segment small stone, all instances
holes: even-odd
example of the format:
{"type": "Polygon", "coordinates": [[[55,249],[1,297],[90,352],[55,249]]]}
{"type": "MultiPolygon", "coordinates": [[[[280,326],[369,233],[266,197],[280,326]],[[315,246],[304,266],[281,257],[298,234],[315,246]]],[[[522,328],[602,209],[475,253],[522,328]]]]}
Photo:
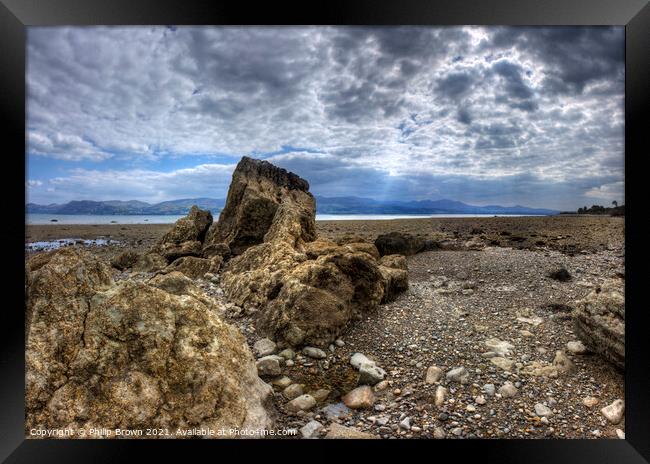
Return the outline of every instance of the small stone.
{"type": "Polygon", "coordinates": [[[293,367],[295,364],[296,363],[292,360],[290,359],[286,361],[285,364],[288,367],[293,367]]]}
{"type": "Polygon", "coordinates": [[[335,345],[338,347],[342,347],[346,344],[345,343],[343,340],[339,339],[336,339],[338,340],[335,340],[335,345]]]}
{"type": "Polygon", "coordinates": [[[443,428],[441,427],[436,427],[434,428],[433,437],[436,439],[444,439],[446,435],[446,434],[443,428]]]}
{"type": "Polygon", "coordinates": [[[624,414],[625,408],[624,400],[618,399],[611,404],[601,409],[601,412],[610,423],[614,424],[618,424],[622,419],[624,414]]]}
{"type": "Polygon", "coordinates": [[[319,403],[321,403],[327,400],[331,392],[331,390],[325,389],[318,389],[318,390],[308,393],[319,403]]]}
{"type": "Polygon", "coordinates": [[[499,388],[498,392],[502,397],[506,398],[513,397],[517,394],[518,390],[517,389],[511,382],[507,381],[499,388]]]}
{"type": "Polygon", "coordinates": [[[387,380],[383,380],[375,385],[374,388],[375,391],[382,391],[389,387],[389,383],[387,380]]]}
{"type": "Polygon", "coordinates": [[[620,429],[616,429],[616,433],[618,438],[624,440],[625,438],[625,433],[624,431],[620,429]]]}
{"type": "Polygon", "coordinates": [[[305,439],[315,438],[320,430],[322,430],[323,426],[321,423],[315,420],[311,420],[311,421],[301,428],[300,431],[302,435],[305,439]]]}
{"type": "Polygon", "coordinates": [[[466,410],[469,412],[474,412],[476,411],[476,407],[472,405],[467,405],[466,410]]]}
{"type": "Polygon", "coordinates": [[[479,405],[483,405],[486,404],[486,399],[481,395],[480,395],[475,398],[475,403],[479,405]]]}
{"type": "Polygon", "coordinates": [[[366,356],[361,353],[356,353],[351,357],[350,362],[350,364],[355,368],[358,370],[363,364],[375,365],[375,362],[370,360],[366,356]]]}
{"type": "Polygon", "coordinates": [[[293,383],[291,379],[289,377],[285,376],[281,376],[276,378],[271,381],[271,384],[279,387],[284,389],[293,383]]]}
{"type": "Polygon", "coordinates": [[[447,392],[447,388],[440,386],[438,386],[435,393],[434,403],[436,407],[441,407],[444,403],[447,392]]]}
{"type": "Polygon", "coordinates": [[[258,371],[258,375],[263,376],[279,376],[281,373],[281,369],[279,361],[276,356],[271,355],[260,358],[256,363],[256,366],[258,371]]]}
{"type": "Polygon", "coordinates": [[[399,423],[399,427],[405,430],[410,430],[411,426],[410,425],[410,418],[408,416],[399,423]]]}
{"type": "Polygon", "coordinates": [[[420,427],[416,426],[412,426],[410,430],[415,433],[419,433],[423,430],[420,427]]]}
{"type": "Polygon", "coordinates": [[[288,400],[292,400],[298,397],[304,393],[303,390],[303,386],[299,384],[293,384],[283,389],[283,394],[288,400]]]}
{"type": "Polygon", "coordinates": [[[493,384],[487,384],[483,386],[483,391],[489,396],[494,396],[495,394],[495,385],[493,384]]]}
{"type": "Polygon", "coordinates": [[[567,343],[567,347],[568,351],[574,354],[584,354],[588,351],[584,345],[581,341],[571,341],[567,343]]]}
{"type": "Polygon", "coordinates": [[[358,383],[362,385],[374,385],[378,383],[383,380],[386,374],[384,370],[373,364],[366,364],[361,365],[359,369],[359,374],[360,374],[358,383]]]}
{"type": "Polygon", "coordinates": [[[589,397],[584,398],[582,402],[586,407],[591,408],[598,404],[599,402],[599,400],[597,398],[589,396],[589,397]]]}
{"type": "Polygon", "coordinates": [[[310,395],[306,394],[299,396],[288,403],[286,406],[289,411],[296,413],[300,411],[307,411],[313,408],[316,404],[316,400],[310,395]]]}
{"type": "Polygon", "coordinates": [[[537,403],[534,407],[535,411],[536,414],[541,417],[547,417],[552,415],[553,413],[551,409],[545,405],[541,403],[537,403]]]}
{"type": "Polygon", "coordinates": [[[348,407],[352,409],[363,409],[372,407],[375,401],[375,398],[371,387],[367,386],[362,386],[356,388],[345,395],[342,399],[343,403],[348,407]]]}
{"type": "Polygon", "coordinates": [[[303,348],[302,353],[306,356],[315,359],[324,359],[328,356],[327,355],[324,351],[318,348],[314,347],[307,347],[303,348]]]}
{"type": "Polygon", "coordinates": [[[462,434],[462,428],[460,427],[456,427],[451,430],[451,433],[455,435],[456,436],[461,436],[462,434]]]}
{"type": "Polygon", "coordinates": [[[293,360],[295,357],[295,353],[292,349],[288,348],[283,350],[279,353],[279,357],[280,356],[287,360],[293,360]]]}
{"type": "Polygon", "coordinates": [[[267,338],[264,338],[257,341],[253,346],[253,348],[259,357],[263,357],[275,353],[277,347],[275,342],[267,338]]]}
{"type": "Polygon", "coordinates": [[[443,373],[442,369],[434,365],[435,366],[431,366],[427,369],[425,381],[428,384],[434,384],[439,381],[442,377],[443,373]]]}
{"type": "Polygon", "coordinates": [[[447,380],[452,381],[459,382],[465,384],[469,382],[469,373],[465,367],[457,367],[447,372],[446,376],[447,380]]]}

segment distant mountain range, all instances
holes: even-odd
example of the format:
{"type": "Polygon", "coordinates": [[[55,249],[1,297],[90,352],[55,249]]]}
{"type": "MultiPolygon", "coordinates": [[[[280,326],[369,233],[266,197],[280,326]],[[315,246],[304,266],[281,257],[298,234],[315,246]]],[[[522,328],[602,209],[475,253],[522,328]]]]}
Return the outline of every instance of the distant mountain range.
{"type": "MultiPolygon", "coordinates": [[[[316,196],[317,213],[324,214],[484,214],[555,215],[560,211],[520,206],[505,207],[497,205],[475,206],[452,200],[385,201],[356,197],[324,197],[316,196]]],[[[203,209],[210,210],[214,217],[218,215],[225,205],[225,199],[199,198],[175,200],[152,204],[135,200],[127,201],[74,201],[64,204],[39,205],[30,202],[26,206],[26,212],[40,214],[103,215],[186,215],[193,204],[203,209]]]]}

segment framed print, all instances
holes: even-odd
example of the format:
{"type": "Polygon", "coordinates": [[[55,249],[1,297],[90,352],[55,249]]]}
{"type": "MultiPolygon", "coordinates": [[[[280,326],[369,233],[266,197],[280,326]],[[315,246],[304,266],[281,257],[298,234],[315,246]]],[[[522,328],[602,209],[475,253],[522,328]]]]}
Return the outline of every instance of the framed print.
{"type": "Polygon", "coordinates": [[[109,461],[144,441],[152,451],[166,443],[253,449],[276,446],[365,448],[422,447],[513,462],[646,462],[648,458],[648,370],[641,293],[641,147],[647,118],[648,2],[464,1],[446,5],[432,2],[327,2],[311,10],[163,2],[3,2],[0,57],[5,138],[7,226],[2,231],[6,252],[5,295],[12,295],[3,329],[0,457],[10,462],[88,459],[109,461]]]}

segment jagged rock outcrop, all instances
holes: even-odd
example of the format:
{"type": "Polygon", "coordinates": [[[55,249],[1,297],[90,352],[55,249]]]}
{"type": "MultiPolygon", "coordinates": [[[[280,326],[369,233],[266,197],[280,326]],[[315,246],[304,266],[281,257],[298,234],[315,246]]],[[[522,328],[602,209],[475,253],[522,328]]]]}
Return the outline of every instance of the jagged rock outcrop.
{"type": "Polygon", "coordinates": [[[624,280],[616,278],[617,279],[609,279],[590,293],[583,299],[577,302],[573,315],[576,333],[590,351],[597,353],[620,369],[624,369],[625,365],[625,301],[624,280]]]}
{"type": "Polygon", "coordinates": [[[378,250],[381,256],[387,255],[398,254],[407,256],[416,254],[421,252],[434,250],[439,248],[439,244],[433,240],[425,239],[421,237],[399,232],[391,232],[387,234],[379,235],[376,239],[374,243],[378,250]]]}
{"type": "Polygon", "coordinates": [[[124,270],[133,267],[140,257],[141,256],[137,253],[131,250],[127,250],[114,257],[110,262],[113,267],[119,270],[124,270]]]}
{"type": "Polygon", "coordinates": [[[381,301],[385,301],[404,288],[404,263],[387,261],[382,264],[378,261],[379,253],[374,245],[362,242],[338,243],[315,239],[315,204],[306,181],[266,162],[243,158],[234,173],[226,205],[217,224],[209,231],[206,243],[210,240],[226,243],[236,256],[227,263],[221,277],[221,283],[227,297],[235,304],[246,309],[248,313],[257,312],[257,326],[259,331],[270,338],[292,345],[306,344],[323,346],[331,342],[350,321],[375,308],[381,301]],[[246,221],[252,221],[254,228],[246,221]]]}
{"type": "Polygon", "coordinates": [[[191,278],[202,278],[207,272],[216,273],[219,271],[223,258],[220,256],[216,256],[209,259],[195,257],[193,256],[185,256],[177,259],[166,267],[162,272],[180,272],[191,278]]]}
{"type": "Polygon", "coordinates": [[[201,256],[203,244],[206,234],[212,223],[213,219],[210,211],[202,210],[195,205],[190,210],[188,215],[178,220],[170,230],[162,237],[160,241],[151,251],[162,255],[170,263],[179,258],[185,256],[201,256]]]}
{"type": "Polygon", "coordinates": [[[173,433],[178,428],[238,428],[263,429],[273,426],[265,406],[272,389],[257,376],[253,357],[241,333],[220,319],[214,301],[192,286],[191,281],[178,272],[154,277],[150,284],[130,281],[112,282],[110,268],[81,249],[63,249],[40,261],[31,271],[28,305],[32,312],[26,351],[26,427],[82,429],[88,431],[92,428],[124,429],[167,428],[173,433]]]}
{"type": "Polygon", "coordinates": [[[266,162],[243,157],[237,166],[230,185],[225,206],[220,215],[219,221],[213,224],[207,234],[204,246],[208,247],[223,244],[227,245],[233,255],[239,255],[251,246],[270,241],[273,237],[264,237],[268,234],[277,236],[289,232],[293,240],[311,241],[315,239],[315,201],[308,191],[309,187],[307,181],[292,173],[266,162]],[[288,231],[288,227],[294,230],[288,231]]]}

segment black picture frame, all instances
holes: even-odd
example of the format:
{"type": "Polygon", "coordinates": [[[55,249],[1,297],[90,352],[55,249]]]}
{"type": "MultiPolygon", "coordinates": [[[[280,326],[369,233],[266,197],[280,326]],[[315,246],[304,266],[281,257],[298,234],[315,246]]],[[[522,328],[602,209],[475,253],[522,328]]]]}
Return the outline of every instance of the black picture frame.
{"type": "MultiPolygon", "coordinates": [[[[55,25],[241,24],[456,25],[620,25],[626,28],[625,174],[626,220],[626,298],[628,308],[626,330],[626,440],[434,440],[347,442],[345,446],[364,447],[367,452],[383,453],[389,447],[400,453],[417,446],[424,454],[416,458],[442,459],[443,451],[460,457],[472,453],[476,459],[504,462],[636,463],[650,462],[650,369],[645,331],[647,321],[641,293],[645,276],[642,272],[643,195],[643,144],[649,118],[648,104],[650,37],[650,6],[646,0],[463,0],[440,2],[422,0],[376,1],[328,1],[282,6],[268,1],[256,6],[245,2],[229,2],[146,0],[0,0],[0,112],[3,124],[2,148],[5,176],[1,183],[5,222],[0,229],[5,275],[2,279],[2,320],[0,326],[0,459],[10,463],[74,461],[114,462],[128,459],[134,449],[169,454],[171,442],[81,440],[25,440],[24,435],[24,301],[19,292],[24,273],[24,226],[24,198],[25,166],[17,154],[25,152],[25,27],[30,26],[55,25]]],[[[299,453],[318,453],[336,460],[344,457],[339,442],[260,440],[235,443],[203,440],[200,446],[210,446],[211,459],[225,459],[224,450],[243,452],[270,447],[290,459],[296,446],[314,448],[299,453]]],[[[173,440],[186,459],[199,459],[194,443],[173,440]]]]}

